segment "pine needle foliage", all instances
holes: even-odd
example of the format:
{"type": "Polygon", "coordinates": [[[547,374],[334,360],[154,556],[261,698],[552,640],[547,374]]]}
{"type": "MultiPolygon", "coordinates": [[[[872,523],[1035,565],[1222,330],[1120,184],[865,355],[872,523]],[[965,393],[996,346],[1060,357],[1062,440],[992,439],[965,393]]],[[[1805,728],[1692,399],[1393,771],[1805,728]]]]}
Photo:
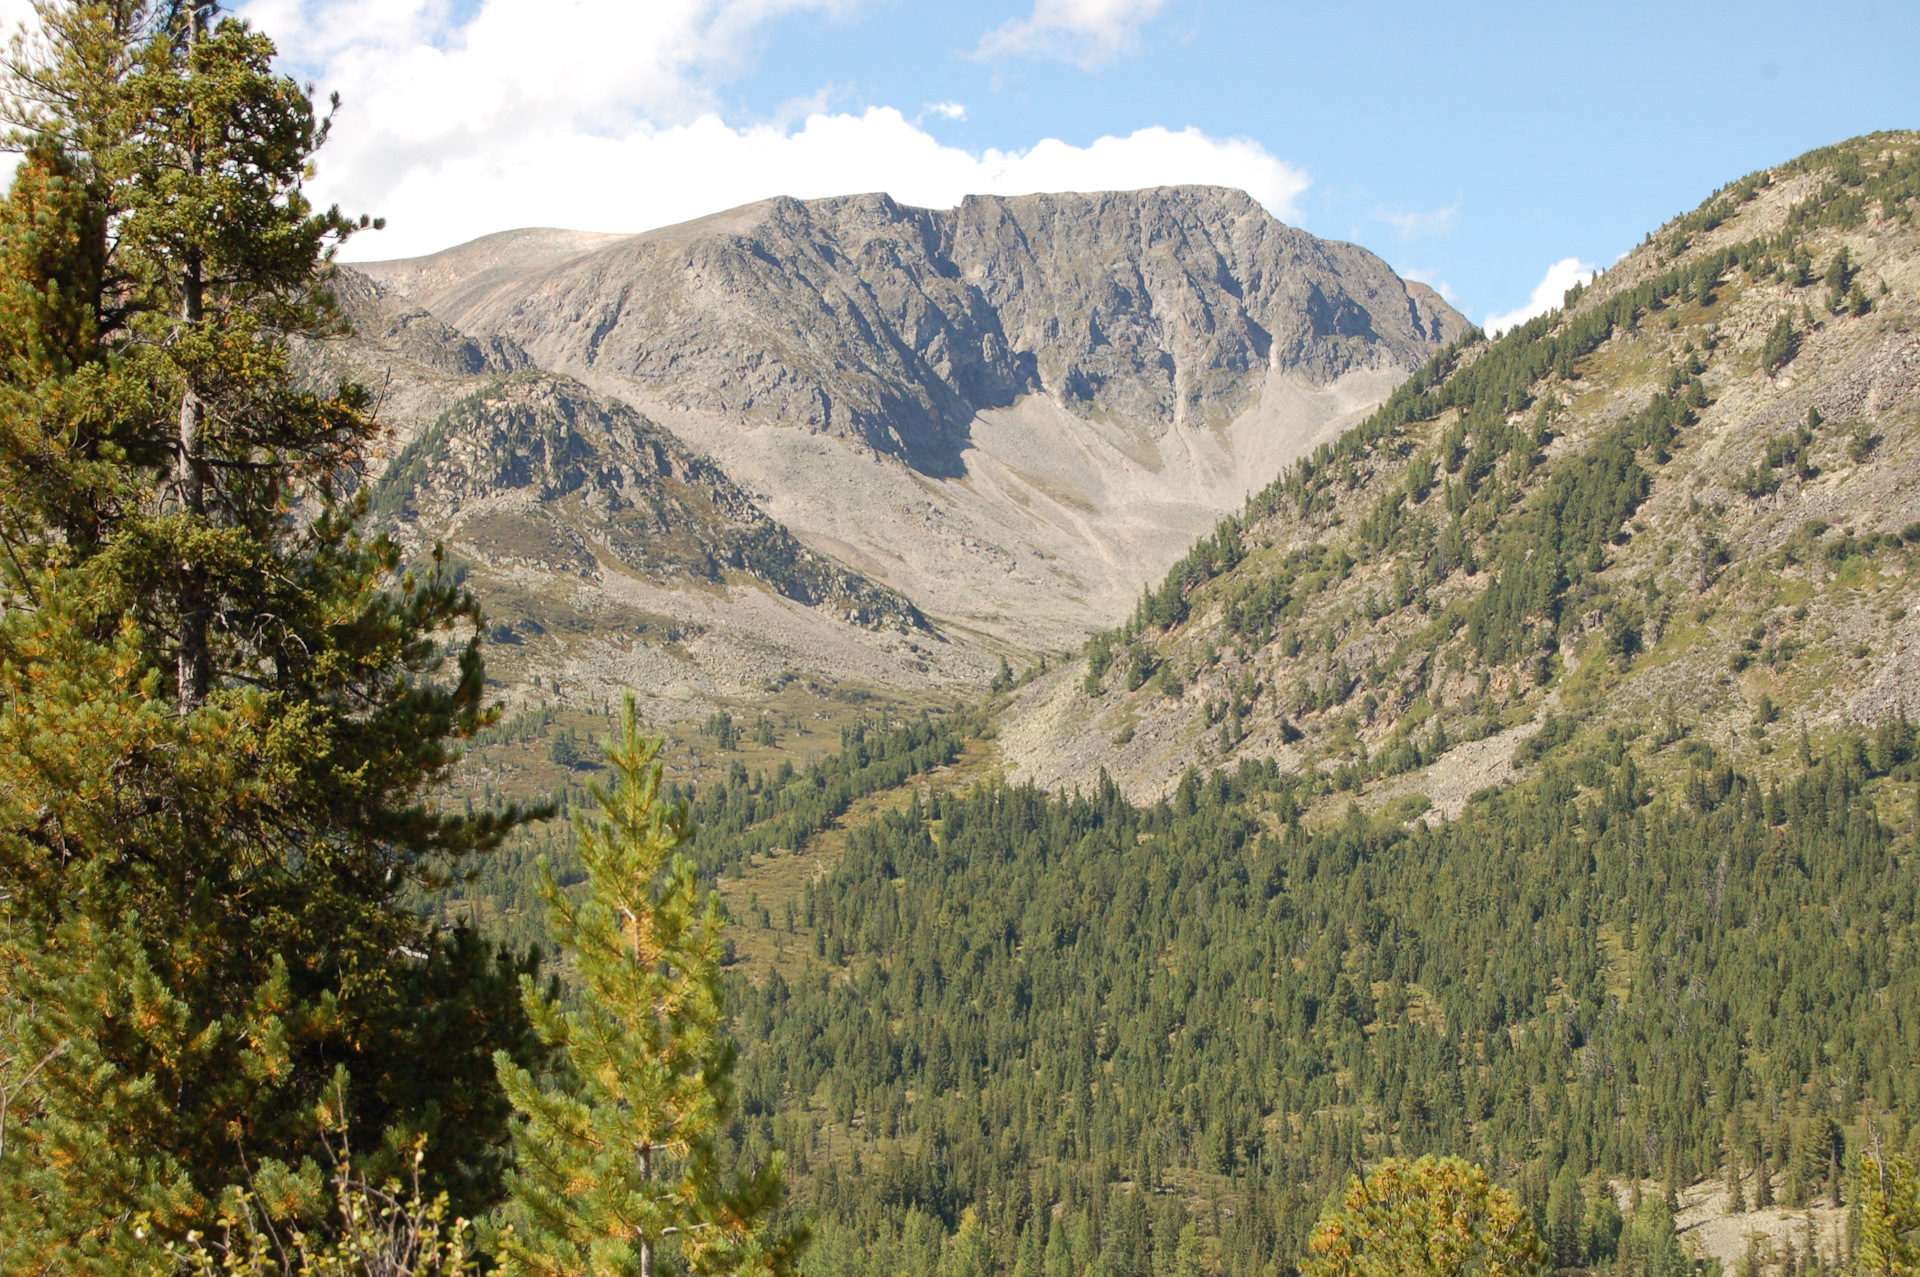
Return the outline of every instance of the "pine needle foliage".
{"type": "Polygon", "coordinates": [[[1861,1215],[1860,1240],[1856,1257],[1860,1273],[1890,1277],[1909,1277],[1920,1270],[1920,1178],[1910,1160],[1900,1155],[1887,1156],[1876,1154],[1861,1157],[1859,1178],[1861,1215]]]}
{"type": "Polygon", "coordinates": [[[297,83],[275,72],[272,41],[204,0],[37,0],[38,28],[0,56],[0,121],[23,160],[0,208],[0,705],[0,921],[26,958],[0,969],[0,1060],[19,1060],[0,1163],[0,1274],[145,1272],[151,1251],[208,1224],[224,1190],[273,1164],[296,1167],[322,1153],[314,1103],[344,1063],[354,1126],[388,1138],[368,1167],[432,1132],[425,1183],[469,1212],[497,1202],[505,1150],[505,1097],[481,1080],[496,1047],[536,1058],[515,991],[524,966],[469,935],[435,935],[401,903],[404,892],[445,880],[463,857],[494,847],[522,814],[451,815],[428,798],[458,759],[458,740],[487,725],[478,606],[440,562],[406,575],[395,543],[361,534],[358,504],[341,500],[378,428],[363,389],[303,387],[290,363],[294,341],[324,338],[338,326],[326,279],[332,250],[366,223],[313,207],[302,192],[327,122],[297,83]]]}
{"type": "Polygon", "coordinates": [[[310,1163],[300,1173],[269,1174],[225,1194],[216,1224],[206,1233],[194,1232],[166,1251],[174,1277],[472,1277],[482,1271],[472,1222],[453,1214],[448,1194],[428,1195],[422,1184],[426,1140],[415,1140],[408,1169],[377,1183],[353,1162],[345,1106],[345,1072],[336,1075],[335,1091],[319,1105],[316,1118],[333,1133],[327,1153],[334,1169],[324,1185],[318,1167],[310,1163]]]}
{"type": "Polygon", "coordinates": [[[1351,1180],[1344,1198],[1324,1214],[1308,1246],[1312,1255],[1302,1270],[1305,1277],[1463,1277],[1468,1273],[1491,1277],[1535,1277],[1548,1271],[1548,1256],[1527,1215],[1511,1195],[1494,1184],[1485,1169],[1456,1157],[1423,1157],[1415,1161],[1389,1158],[1365,1177],[1351,1180]]]}
{"type": "Polygon", "coordinates": [[[553,931],[578,972],[581,1004],[572,1011],[529,979],[523,985],[527,1008],[542,1039],[564,1057],[559,1085],[544,1089],[531,1072],[502,1052],[497,1061],[502,1084],[522,1119],[510,1185],[518,1209],[515,1227],[499,1239],[506,1273],[560,1276],[630,1274],[652,1277],[661,1267],[691,1273],[785,1274],[792,1271],[805,1232],[772,1225],[784,1189],[780,1155],[731,1183],[720,1165],[717,1142],[732,1109],[735,1050],[724,1019],[720,959],[723,924],[716,895],[702,887],[684,846],[693,833],[688,807],[661,798],[660,742],[639,735],[633,698],[628,696],[620,739],[607,755],[617,781],[612,789],[592,788],[602,818],[575,817],[588,891],[578,902],[546,875],[553,931]]]}

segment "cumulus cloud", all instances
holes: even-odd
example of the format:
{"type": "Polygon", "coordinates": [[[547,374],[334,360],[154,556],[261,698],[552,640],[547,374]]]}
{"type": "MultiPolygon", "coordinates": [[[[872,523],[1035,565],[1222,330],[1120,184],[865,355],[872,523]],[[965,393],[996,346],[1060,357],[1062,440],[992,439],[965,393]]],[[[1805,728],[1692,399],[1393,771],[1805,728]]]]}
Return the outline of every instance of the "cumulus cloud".
{"type": "Polygon", "coordinates": [[[1565,292],[1575,285],[1588,283],[1594,278],[1594,266],[1569,256],[1549,266],[1543,279],[1534,289],[1527,304],[1510,312],[1488,315],[1482,327],[1491,335],[1496,335],[1561,306],[1565,292]]]}
{"type": "MultiPolygon", "coordinates": [[[[713,88],[750,59],[755,25],[800,9],[852,11],[844,0],[488,0],[457,20],[450,0],[251,0],[244,12],[299,59],[294,68],[346,101],[312,187],[316,199],[388,218],[389,230],[354,240],[350,257],[413,255],[513,226],[544,225],[627,232],[650,229],[782,193],[803,198],[883,189],[906,203],[951,207],[965,194],[1107,189],[1203,182],[1244,188],[1277,216],[1292,220],[1308,178],[1251,141],[1155,127],[1077,147],[1052,138],[1018,149],[975,152],[944,145],[891,106],[832,112],[820,101],[791,122],[735,123],[720,115],[713,88]]],[[[1142,11],[1134,5],[1088,5],[1103,12],[1142,11]]]]}
{"type": "Polygon", "coordinates": [[[985,58],[1012,56],[1059,59],[1092,71],[1138,48],[1140,26],[1156,16],[1165,0],[1036,0],[1033,12],[1025,18],[1012,20],[984,35],[975,55],[985,58]]]}
{"type": "Polygon", "coordinates": [[[936,103],[928,103],[925,109],[926,113],[936,115],[946,119],[958,122],[964,122],[967,118],[967,109],[965,105],[956,101],[944,101],[936,103]]]}
{"type": "Polygon", "coordinates": [[[806,198],[883,189],[905,203],[948,208],[970,193],[1022,194],[1036,191],[1126,189],[1155,184],[1202,183],[1245,188],[1282,219],[1294,216],[1295,201],[1308,185],[1305,177],[1250,142],[1151,128],[1078,147],[1050,139],[1023,150],[974,153],[941,144],[890,108],[872,108],[861,114],[815,114],[795,131],[772,126],[733,127],[714,114],[665,128],[645,122],[616,137],[554,132],[506,149],[474,150],[416,163],[383,189],[377,204],[349,201],[350,208],[371,207],[389,217],[389,231],[353,243],[361,256],[417,254],[506,227],[548,224],[636,232],[780,194],[806,198]]]}
{"type": "Polygon", "coordinates": [[[246,0],[239,9],[309,71],[358,100],[404,113],[404,120],[386,119],[388,127],[427,136],[457,122],[475,131],[522,131],[564,118],[586,128],[614,126],[634,113],[678,123],[714,108],[712,84],[743,67],[753,52],[755,30],[773,18],[800,11],[853,12],[852,0],[482,0],[457,17],[455,0],[246,0]]]}

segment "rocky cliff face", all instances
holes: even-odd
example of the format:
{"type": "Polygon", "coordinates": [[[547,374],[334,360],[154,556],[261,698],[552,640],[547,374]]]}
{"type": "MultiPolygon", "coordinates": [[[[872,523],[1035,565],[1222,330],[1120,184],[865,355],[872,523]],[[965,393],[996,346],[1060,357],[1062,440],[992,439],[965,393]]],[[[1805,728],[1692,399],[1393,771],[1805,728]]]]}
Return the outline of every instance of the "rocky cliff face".
{"type": "Polygon", "coordinates": [[[620,240],[549,231],[509,232],[424,259],[356,267],[451,328],[490,339],[646,412],[721,466],[809,545],[896,589],[927,612],[991,643],[1025,651],[1075,644],[1090,628],[1116,620],[1138,588],[1290,457],[1339,432],[1466,323],[1428,290],[1402,282],[1373,254],[1284,227],[1244,194],[1204,187],[1122,193],[969,199],[957,210],[908,209],[881,195],[813,201],[777,200],[620,240]]]}
{"type": "Polygon", "coordinates": [[[423,369],[454,377],[512,373],[530,366],[528,354],[511,340],[492,334],[474,337],[455,329],[359,272],[350,269],[337,271],[329,284],[343,317],[365,345],[423,369]]]}
{"type": "Polygon", "coordinates": [[[621,401],[606,399],[574,379],[532,367],[528,353],[507,337],[462,332],[364,274],[343,267],[332,287],[353,336],[303,345],[298,353],[309,379],[322,383],[353,379],[372,388],[389,434],[368,482],[372,521],[419,557],[441,544],[482,602],[494,635],[488,670],[513,706],[550,701],[560,687],[574,704],[614,704],[626,688],[644,688],[647,714],[657,722],[700,718],[716,708],[740,706],[796,679],[836,694],[880,687],[908,699],[985,680],[995,666],[991,656],[935,637],[910,601],[798,540],[714,464],[621,401]]]}
{"type": "MultiPolygon", "coordinates": [[[[805,607],[819,607],[862,629],[926,630],[926,623],[907,600],[806,548],[762,511],[712,463],[689,452],[675,437],[620,403],[604,401],[571,379],[531,369],[489,382],[456,404],[406,446],[382,475],[371,502],[376,521],[394,521],[415,538],[447,540],[465,559],[496,569],[529,569],[602,581],[609,570],[631,572],[654,584],[720,584],[740,574],[805,607]]],[[[433,348],[465,359],[475,344],[435,338],[433,348]]]]}
{"type": "Polygon", "coordinates": [[[1125,193],[968,198],[957,210],[905,208],[883,194],[813,201],[776,199],[666,230],[595,245],[556,264],[565,244],[519,236],[489,250],[457,249],[443,259],[361,267],[467,331],[505,334],[549,367],[614,376],[674,407],[852,438],[930,474],[956,475],[974,416],[1044,392],[1081,416],[1108,415],[1154,435],[1180,425],[1225,424],[1254,404],[1269,370],[1325,385],[1354,370],[1407,370],[1467,325],[1429,290],[1402,282],[1379,258],[1355,246],[1321,240],[1279,223],[1241,191],[1172,187],[1125,193]]]}

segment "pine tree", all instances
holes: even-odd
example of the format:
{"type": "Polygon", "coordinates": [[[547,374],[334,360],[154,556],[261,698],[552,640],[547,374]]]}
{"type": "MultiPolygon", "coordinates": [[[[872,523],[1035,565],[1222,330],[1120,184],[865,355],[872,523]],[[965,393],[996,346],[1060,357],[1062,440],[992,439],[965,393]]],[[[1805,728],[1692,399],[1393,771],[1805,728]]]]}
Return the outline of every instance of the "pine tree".
{"type": "Polygon", "coordinates": [[[1727,1184],[1728,1198],[1727,1213],[1732,1214],[1745,1214],[1747,1209],[1739,1150],[1729,1142],[1727,1157],[1727,1184]]]}
{"type": "Polygon", "coordinates": [[[1884,1274],[1888,1277],[1907,1277],[1920,1270],[1920,1177],[1906,1158],[1896,1155],[1884,1158],[1865,1156],[1860,1161],[1860,1193],[1861,1225],[1856,1262],[1861,1273],[1884,1274]]]}
{"type": "Polygon", "coordinates": [[[1677,1236],[1672,1214],[1659,1197],[1646,1197],[1626,1223],[1619,1240],[1616,1272],[1637,1277],[1687,1277],[1694,1269],[1677,1236]]]}
{"type": "Polygon", "coordinates": [[[1761,362],[1764,369],[1771,373],[1790,362],[1798,350],[1799,338],[1793,326],[1791,316],[1783,313],[1769,331],[1763,345],[1761,362]]]}
{"type": "Polygon", "coordinates": [[[607,756],[617,780],[611,791],[592,787],[603,816],[597,824],[578,814],[579,853],[588,875],[586,899],[577,902],[548,876],[545,889],[556,937],[573,960],[582,988],[580,1010],[569,1011],[530,979],[523,984],[527,1007],[543,1040],[563,1055],[561,1082],[550,1090],[504,1052],[496,1060],[502,1084],[522,1119],[510,1182],[519,1218],[499,1242],[507,1272],[517,1274],[654,1274],[664,1248],[673,1247],[684,1272],[790,1273],[805,1235],[770,1223],[783,1191],[781,1155],[730,1184],[720,1165],[718,1139],[730,1114],[735,1050],[725,1031],[720,980],[722,925],[716,896],[701,887],[683,848],[692,831],[687,807],[663,800],[658,742],[640,737],[632,695],[628,695],[620,739],[607,756]]]}
{"type": "Polygon", "coordinates": [[[1328,1207],[1314,1231],[1302,1272],[1309,1277],[1402,1277],[1417,1273],[1446,1277],[1471,1273],[1492,1277],[1530,1277],[1545,1270],[1549,1258],[1526,1213],[1508,1192],[1494,1185],[1484,1169],[1458,1158],[1424,1157],[1415,1162],[1389,1158],[1363,1179],[1353,1179],[1342,1199],[1328,1207]]]}
{"type": "Polygon", "coordinates": [[[1584,1259],[1581,1232],[1586,1213],[1586,1203],[1577,1178],[1570,1165],[1563,1165],[1551,1184],[1546,1209],[1546,1240],[1556,1268],[1576,1268],[1584,1259]]]}
{"type": "Polygon", "coordinates": [[[309,207],[300,188],[326,129],[303,91],[271,69],[272,43],[205,4],[44,0],[42,41],[17,45],[5,68],[5,112],[25,157],[0,211],[0,689],[0,920],[34,955],[0,981],[0,1015],[45,1063],[14,1099],[0,1167],[0,1271],[120,1272],[138,1266],[137,1243],[162,1243],[205,1221],[224,1188],[319,1152],[315,1103],[344,1063],[355,1130],[431,1137],[426,1184],[471,1212],[496,1198],[504,1150],[504,1097],[469,1083],[496,1048],[539,1058],[513,991],[524,968],[467,936],[434,937],[399,898],[463,856],[493,846],[521,817],[443,815],[424,800],[456,760],[452,739],[486,724],[477,606],[438,564],[401,578],[398,547],[356,531],[357,506],[332,500],[375,431],[362,390],[302,391],[289,364],[292,339],[332,331],[324,277],[330,248],[359,224],[309,207]],[[470,631],[444,680],[449,636],[470,631]]]}

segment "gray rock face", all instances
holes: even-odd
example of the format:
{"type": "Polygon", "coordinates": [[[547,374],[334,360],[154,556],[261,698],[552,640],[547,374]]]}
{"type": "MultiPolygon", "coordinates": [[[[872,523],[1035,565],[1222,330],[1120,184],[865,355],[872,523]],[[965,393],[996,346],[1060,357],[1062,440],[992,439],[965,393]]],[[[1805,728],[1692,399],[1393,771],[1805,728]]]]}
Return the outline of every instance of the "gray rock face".
{"type": "Polygon", "coordinates": [[[729,571],[746,574],[784,597],[868,629],[925,630],[925,622],[908,601],[802,546],[789,531],[768,517],[715,465],[689,452],[675,437],[621,403],[605,401],[571,379],[533,369],[488,382],[450,408],[400,452],[373,491],[372,508],[376,522],[394,521],[411,540],[444,539],[491,569],[523,569],[599,580],[609,566],[621,566],[657,584],[722,583],[729,571]]]}
{"type": "Polygon", "coordinates": [[[328,357],[343,371],[385,390],[398,448],[478,384],[527,364],[576,378],[605,402],[626,404],[718,468],[812,553],[911,600],[970,660],[1064,648],[1126,615],[1140,589],[1288,462],[1361,419],[1403,376],[1469,325],[1428,289],[1402,281],[1374,254],[1286,227],[1239,191],[1179,186],[1134,192],[971,198],[951,211],[906,207],[883,195],[765,202],[626,238],[540,228],[501,233],[424,258],[358,265],[359,284],[341,291],[364,339],[355,353],[328,357]]]}
{"type": "Polygon", "coordinates": [[[427,311],[409,303],[360,272],[349,269],[336,272],[329,284],[343,316],[361,340],[428,370],[458,376],[511,373],[530,366],[526,352],[509,339],[495,335],[472,337],[447,325],[427,311]]]}
{"type": "MultiPolygon", "coordinates": [[[[483,605],[490,630],[488,673],[510,707],[545,702],[562,679],[570,699],[615,704],[628,688],[643,688],[654,721],[702,717],[796,678],[925,692],[981,682],[994,667],[987,655],[934,637],[913,603],[794,536],[708,458],[633,408],[564,376],[533,368],[520,345],[497,335],[462,333],[403,295],[345,266],[330,283],[351,335],[296,343],[295,357],[308,383],[321,388],[352,380],[371,388],[385,432],[366,477],[373,528],[396,536],[416,564],[438,545],[483,605]]],[[[503,235],[460,258],[463,272],[504,253],[576,252],[583,237],[566,232],[503,235]]]]}
{"type": "Polygon", "coordinates": [[[956,210],[906,208],[883,194],[810,201],[780,198],[663,230],[621,239],[516,231],[420,260],[358,267],[464,331],[500,333],[546,367],[618,378],[655,402],[692,412],[843,437],[900,458],[927,475],[958,476],[975,416],[1044,393],[1078,416],[1117,419],[1148,435],[1229,422],[1255,404],[1270,370],[1323,386],[1355,371],[1409,370],[1468,324],[1427,289],[1401,281],[1378,257],[1353,245],[1324,241],[1280,223],[1241,191],[1181,187],[1118,193],[969,198],[956,210]]]}

